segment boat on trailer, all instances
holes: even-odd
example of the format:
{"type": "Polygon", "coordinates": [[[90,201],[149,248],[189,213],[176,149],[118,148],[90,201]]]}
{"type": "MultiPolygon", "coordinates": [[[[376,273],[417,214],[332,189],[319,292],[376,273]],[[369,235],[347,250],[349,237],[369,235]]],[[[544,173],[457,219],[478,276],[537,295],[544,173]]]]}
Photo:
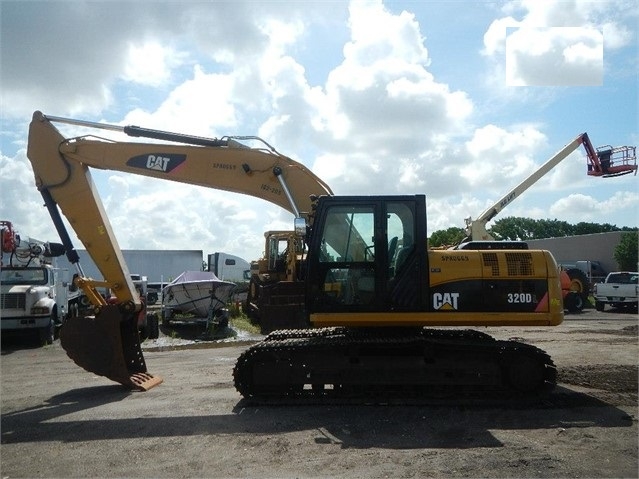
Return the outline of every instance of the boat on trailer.
{"type": "Polygon", "coordinates": [[[175,280],[163,287],[163,307],[174,314],[191,315],[195,318],[205,318],[226,306],[233,291],[237,287],[235,283],[220,280],[214,273],[203,271],[184,271],[175,280]]]}

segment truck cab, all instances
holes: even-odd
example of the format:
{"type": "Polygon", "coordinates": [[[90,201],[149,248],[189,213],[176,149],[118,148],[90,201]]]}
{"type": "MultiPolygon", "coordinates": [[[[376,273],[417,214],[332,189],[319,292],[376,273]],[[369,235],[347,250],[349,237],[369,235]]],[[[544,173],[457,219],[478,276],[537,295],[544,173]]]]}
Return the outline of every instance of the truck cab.
{"type": "Polygon", "coordinates": [[[65,320],[70,315],[77,315],[80,294],[77,288],[68,282],[68,270],[60,270],[48,264],[42,264],[38,266],[6,266],[0,271],[1,305],[0,322],[2,334],[27,333],[35,333],[42,344],[51,344],[55,336],[55,331],[65,320]]]}

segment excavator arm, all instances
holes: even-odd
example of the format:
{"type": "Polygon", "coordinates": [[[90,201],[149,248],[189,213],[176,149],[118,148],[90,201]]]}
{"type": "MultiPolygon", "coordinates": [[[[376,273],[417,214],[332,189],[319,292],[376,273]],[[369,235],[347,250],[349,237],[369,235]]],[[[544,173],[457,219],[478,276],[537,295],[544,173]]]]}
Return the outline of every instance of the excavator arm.
{"type": "Polygon", "coordinates": [[[211,139],[133,127],[123,127],[48,116],[36,111],[30,125],[27,155],[32,164],[36,184],[65,247],[68,259],[78,270],[77,281],[95,307],[95,317],[76,319],[62,329],[61,342],[66,351],[80,366],[133,388],[146,390],[162,380],[147,373],[138,338],[137,323],[146,310],[138,295],[91,175],[90,168],[112,170],[241,193],[264,199],[291,212],[297,217],[309,217],[312,212],[312,195],[332,195],[330,188],[303,165],[281,154],[264,142],[265,148],[249,148],[235,138],[211,139]],[[91,136],[65,138],[55,126],[55,122],[119,131],[131,136],[152,138],[163,143],[117,142],[91,136]],[[85,277],[60,213],[65,216],[105,279],[99,280],[85,277]],[[115,296],[108,302],[95,290],[99,286],[108,287],[115,296]]]}
{"type": "MultiPolygon", "coordinates": [[[[77,161],[71,161],[59,151],[66,141],[56,128],[40,113],[36,112],[30,127],[27,155],[32,164],[37,188],[41,193],[51,216],[65,246],[70,262],[78,267],[78,259],[58,211],[59,207],[90,254],[104,277],[105,282],[95,282],[85,281],[82,286],[94,305],[100,306],[106,304],[95,291],[94,287],[98,285],[108,287],[117,298],[120,304],[127,303],[135,310],[141,310],[141,302],[131,281],[127,267],[108,219],[87,165],[77,161]]],[[[78,276],[85,279],[81,269],[78,276]]]]}

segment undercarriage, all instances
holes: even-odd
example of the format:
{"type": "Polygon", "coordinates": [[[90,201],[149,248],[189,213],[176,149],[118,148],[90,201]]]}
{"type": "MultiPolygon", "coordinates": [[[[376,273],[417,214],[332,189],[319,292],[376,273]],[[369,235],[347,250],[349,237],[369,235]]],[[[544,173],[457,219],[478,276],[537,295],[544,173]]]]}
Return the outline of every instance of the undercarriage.
{"type": "Polygon", "coordinates": [[[265,340],[251,347],[240,356],[234,370],[235,387],[245,398],[255,400],[293,402],[340,402],[344,401],[369,402],[408,402],[418,398],[535,396],[551,391],[556,383],[556,369],[548,354],[536,347],[514,341],[498,341],[484,333],[472,330],[443,330],[412,328],[380,328],[372,329],[339,327],[318,329],[277,331],[268,335],[265,340]]]}

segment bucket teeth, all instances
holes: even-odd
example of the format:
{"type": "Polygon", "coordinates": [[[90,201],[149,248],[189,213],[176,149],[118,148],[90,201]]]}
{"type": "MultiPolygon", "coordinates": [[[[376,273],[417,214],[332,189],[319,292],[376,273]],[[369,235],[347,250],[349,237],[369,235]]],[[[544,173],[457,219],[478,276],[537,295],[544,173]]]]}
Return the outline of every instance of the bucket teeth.
{"type": "Polygon", "coordinates": [[[60,332],[61,344],[71,359],[78,365],[88,371],[98,375],[104,376],[129,388],[139,390],[147,390],[161,383],[162,378],[148,374],[141,348],[137,327],[137,313],[124,313],[115,305],[108,305],[101,308],[99,312],[94,316],[69,318],[64,324],[60,332]]]}
{"type": "Polygon", "coordinates": [[[162,377],[152,375],[147,373],[137,373],[130,376],[130,380],[135,389],[138,389],[142,391],[146,391],[162,383],[163,381],[162,377]]]}

